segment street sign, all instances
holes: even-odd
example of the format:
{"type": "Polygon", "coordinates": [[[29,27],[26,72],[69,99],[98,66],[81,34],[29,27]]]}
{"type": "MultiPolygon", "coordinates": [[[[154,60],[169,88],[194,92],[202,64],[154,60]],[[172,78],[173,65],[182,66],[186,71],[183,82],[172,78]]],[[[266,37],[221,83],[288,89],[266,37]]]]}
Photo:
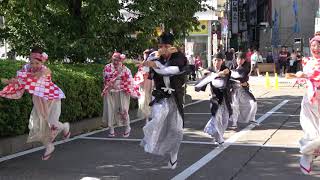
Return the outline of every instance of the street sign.
{"type": "Polygon", "coordinates": [[[208,35],[208,21],[206,20],[200,20],[199,23],[200,21],[200,25],[196,28],[198,28],[198,30],[194,30],[191,32],[189,33],[192,34],[199,34],[208,35]]]}
{"type": "Polygon", "coordinates": [[[299,44],[302,43],[302,39],[300,38],[294,38],[294,42],[295,44],[299,44]]]}
{"type": "Polygon", "coordinates": [[[238,24],[239,20],[238,9],[238,0],[232,0],[231,8],[232,16],[232,32],[233,34],[237,34],[239,30],[238,24]]]}

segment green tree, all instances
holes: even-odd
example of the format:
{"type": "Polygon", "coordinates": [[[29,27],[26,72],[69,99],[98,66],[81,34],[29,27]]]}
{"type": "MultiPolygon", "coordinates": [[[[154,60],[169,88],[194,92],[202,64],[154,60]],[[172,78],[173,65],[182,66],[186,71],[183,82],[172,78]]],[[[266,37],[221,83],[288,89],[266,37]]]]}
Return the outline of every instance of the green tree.
{"type": "Polygon", "coordinates": [[[84,62],[86,58],[98,59],[115,50],[121,50],[130,55],[135,55],[151,45],[152,39],[156,37],[155,28],[164,23],[166,30],[171,29],[177,37],[183,37],[190,30],[198,24],[197,19],[193,17],[195,12],[205,10],[201,0],[124,0],[121,1],[117,0],[3,0],[0,5],[0,15],[4,16],[6,20],[6,28],[0,31],[0,38],[5,38],[9,41],[11,46],[20,54],[28,55],[30,46],[37,44],[43,47],[52,59],[62,59],[67,56],[74,62],[84,62]]]}

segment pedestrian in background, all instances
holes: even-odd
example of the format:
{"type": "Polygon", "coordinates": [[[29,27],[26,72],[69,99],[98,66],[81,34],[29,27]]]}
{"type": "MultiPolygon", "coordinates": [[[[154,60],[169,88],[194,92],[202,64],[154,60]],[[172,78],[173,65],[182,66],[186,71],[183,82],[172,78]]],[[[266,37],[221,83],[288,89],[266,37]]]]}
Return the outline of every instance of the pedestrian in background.
{"type": "Polygon", "coordinates": [[[281,76],[285,76],[283,75],[288,72],[289,68],[289,64],[290,54],[288,51],[287,47],[283,46],[282,45],[281,50],[279,53],[279,72],[281,76]]]}
{"type": "Polygon", "coordinates": [[[248,48],[248,51],[246,53],[246,61],[250,63],[249,64],[251,63],[251,57],[253,54],[252,48],[248,48]]]}
{"type": "Polygon", "coordinates": [[[232,66],[232,62],[233,62],[236,56],[236,54],[234,48],[228,48],[228,50],[225,54],[225,65],[228,67],[232,66]]]}
{"type": "Polygon", "coordinates": [[[258,77],[259,76],[260,77],[261,76],[260,71],[258,66],[258,62],[259,63],[263,62],[263,59],[261,55],[258,50],[254,50],[254,52],[251,56],[251,70],[249,74],[251,75],[256,73],[258,77]]]}
{"type": "Polygon", "coordinates": [[[190,73],[189,77],[190,82],[191,80],[196,81],[196,72],[195,59],[193,55],[190,55],[188,57],[187,56],[188,62],[190,66],[191,74],[190,73]]]}
{"type": "Polygon", "coordinates": [[[203,65],[201,58],[198,54],[195,59],[195,64],[196,78],[199,79],[202,77],[202,73],[203,65]]]}
{"type": "Polygon", "coordinates": [[[289,68],[288,72],[291,73],[296,73],[297,71],[298,62],[297,53],[293,50],[290,56],[289,63],[289,68]]]}
{"type": "Polygon", "coordinates": [[[266,60],[267,63],[274,63],[274,59],[272,51],[268,51],[267,53],[266,60]]]}

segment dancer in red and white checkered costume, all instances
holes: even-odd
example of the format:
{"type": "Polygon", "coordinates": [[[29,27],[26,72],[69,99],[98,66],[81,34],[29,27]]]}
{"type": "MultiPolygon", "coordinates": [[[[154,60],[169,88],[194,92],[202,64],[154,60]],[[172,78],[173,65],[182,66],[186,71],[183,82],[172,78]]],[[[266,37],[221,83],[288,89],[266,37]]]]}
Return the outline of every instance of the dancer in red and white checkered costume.
{"type": "Polygon", "coordinates": [[[9,84],[0,92],[0,96],[9,99],[17,99],[21,98],[25,91],[33,95],[33,107],[29,121],[29,128],[30,130],[27,142],[42,142],[46,149],[42,159],[47,160],[50,158],[55,148],[53,142],[56,136],[61,132],[63,132],[63,138],[69,138],[70,134],[70,127],[69,123],[61,123],[59,119],[61,112],[61,99],[66,97],[65,96],[61,89],[51,81],[51,71],[45,66],[42,64],[47,61],[48,56],[38,47],[34,47],[29,58],[29,63],[23,66],[23,68],[17,72],[17,77],[9,79],[1,79],[2,83],[9,84]]]}
{"type": "Polygon", "coordinates": [[[148,104],[152,101],[152,97],[153,81],[150,79],[152,78],[150,74],[150,68],[142,65],[143,62],[148,61],[153,61],[157,59],[159,59],[158,52],[153,50],[154,49],[149,50],[144,51],[144,61],[138,61],[135,63],[139,64],[138,71],[135,75],[134,77],[135,85],[136,83],[139,87],[139,91],[141,95],[141,96],[138,101],[139,109],[138,114],[146,119],[146,123],[148,122],[151,115],[151,108],[148,104]]]}
{"type": "Polygon", "coordinates": [[[112,62],[106,65],[103,72],[104,80],[104,89],[102,93],[104,100],[103,116],[102,121],[108,124],[109,130],[109,137],[115,137],[114,126],[125,126],[125,130],[122,136],[127,137],[129,136],[131,131],[130,124],[129,114],[128,114],[130,102],[130,96],[134,98],[140,97],[139,88],[134,82],[131,72],[123,63],[125,59],[125,55],[115,52],[112,56],[112,62]]]}

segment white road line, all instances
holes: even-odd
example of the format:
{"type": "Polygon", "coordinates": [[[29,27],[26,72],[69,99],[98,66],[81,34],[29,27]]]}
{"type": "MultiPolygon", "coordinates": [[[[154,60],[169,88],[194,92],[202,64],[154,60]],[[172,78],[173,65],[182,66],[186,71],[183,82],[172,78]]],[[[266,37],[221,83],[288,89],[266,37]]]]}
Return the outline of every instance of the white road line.
{"type": "MultiPolygon", "coordinates": [[[[282,101],[286,99],[281,98],[265,98],[259,97],[255,99],[258,101],[282,101]]],[[[301,101],[301,99],[290,99],[290,101],[301,101]]]]}
{"type": "MultiPolygon", "coordinates": [[[[28,154],[42,150],[46,147],[43,146],[38,147],[34,148],[24,151],[9,155],[5,156],[0,158],[0,163],[4,161],[5,161],[22,156],[28,154]]],[[[57,141],[53,144],[56,145],[63,144],[68,142],[83,138],[87,136],[88,136],[101,132],[105,131],[109,128],[104,128],[102,129],[93,131],[88,133],[82,134],[66,140],[57,141]]],[[[185,107],[199,103],[206,100],[199,100],[185,105],[185,107]]],[[[143,118],[138,118],[133,120],[129,123],[134,123],[138,121],[145,119],[143,118]]]]}
{"type": "MultiPolygon", "coordinates": [[[[203,157],[198,161],[171,179],[174,180],[183,180],[187,178],[197,171],[217,156],[227,148],[235,142],[242,136],[249,132],[249,131],[255,127],[255,125],[251,124],[239,132],[235,134],[228,139],[227,139],[223,145],[218,148],[216,148],[203,157]]],[[[262,116],[256,121],[259,123],[261,123],[273,113],[279,109],[289,101],[290,100],[285,100],[273,108],[268,112],[262,116]]]]}
{"type": "Polygon", "coordinates": [[[83,137],[79,139],[93,140],[97,140],[108,141],[124,141],[135,142],[139,142],[143,139],[128,138],[112,138],[96,137],[83,137]]]}
{"type": "MultiPolygon", "coordinates": [[[[273,114],[275,113],[269,115],[274,116],[279,116],[292,117],[299,117],[300,115],[284,114],[279,114],[281,113],[277,114],[273,114]]],[[[258,113],[255,115],[262,115],[264,114],[260,114],[258,113]]]]}
{"type": "MultiPolygon", "coordinates": [[[[235,146],[239,146],[256,147],[262,147],[279,148],[290,148],[297,149],[299,148],[298,145],[294,146],[282,145],[269,145],[257,144],[258,143],[253,144],[239,143],[234,142],[236,143],[229,143],[229,145],[235,146]]],[[[95,137],[80,137],[79,139],[89,140],[93,140],[110,141],[119,141],[136,142],[141,142],[142,139],[137,139],[131,138],[125,139],[127,138],[113,138],[95,137]]],[[[207,145],[217,145],[217,144],[213,142],[199,141],[191,141],[185,140],[180,143],[185,144],[190,144],[207,145]]]]}
{"type": "Polygon", "coordinates": [[[198,103],[205,101],[208,101],[206,100],[200,100],[190,103],[186,104],[184,107],[184,108],[198,103]]]}
{"type": "Polygon", "coordinates": [[[233,143],[232,146],[239,146],[254,147],[272,148],[277,148],[292,149],[299,149],[299,146],[297,145],[268,145],[264,144],[266,145],[260,144],[254,144],[238,143],[233,143]]]}
{"type": "Polygon", "coordinates": [[[183,113],[186,115],[211,115],[211,113],[183,113]]]}
{"type": "MultiPolygon", "coordinates": [[[[44,149],[44,146],[39,146],[41,147],[33,148],[28,150],[13,154],[0,158],[0,162],[1,162],[15,158],[28,154],[44,149]]],[[[72,141],[78,139],[83,138],[81,137],[89,136],[93,134],[105,131],[108,128],[105,128],[98,130],[83,134],[79,135],[69,139],[65,140],[58,141],[53,144],[56,145],[57,145],[72,141]]]]}
{"type": "MultiPolygon", "coordinates": [[[[299,117],[300,115],[285,114],[279,113],[273,113],[267,112],[271,115],[269,116],[277,116],[292,117],[299,117]]],[[[186,115],[211,115],[211,113],[183,113],[186,115]]],[[[256,115],[261,116],[265,114],[257,113],[256,115]]]]}
{"type": "MultiPolygon", "coordinates": [[[[94,140],[111,141],[120,141],[137,142],[141,142],[142,139],[126,138],[128,139],[124,138],[112,138],[96,137],[83,137],[79,139],[94,140]]],[[[183,141],[180,143],[187,144],[199,144],[210,145],[214,145],[216,144],[212,142],[208,142],[194,141],[183,141]]]]}

